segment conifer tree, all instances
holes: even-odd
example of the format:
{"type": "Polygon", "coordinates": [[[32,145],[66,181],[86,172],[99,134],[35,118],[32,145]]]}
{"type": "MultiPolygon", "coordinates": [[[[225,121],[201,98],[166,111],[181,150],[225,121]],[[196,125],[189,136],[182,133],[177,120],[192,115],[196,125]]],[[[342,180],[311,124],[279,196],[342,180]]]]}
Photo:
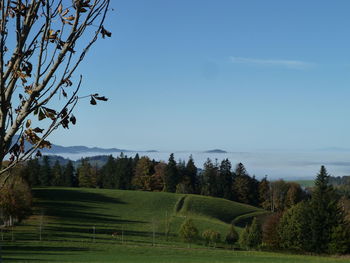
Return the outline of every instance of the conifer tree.
{"type": "Polygon", "coordinates": [[[254,218],[252,223],[249,229],[249,232],[247,238],[247,246],[251,249],[255,249],[259,248],[262,242],[262,232],[260,224],[258,223],[256,218],[254,218]]]}
{"type": "Polygon", "coordinates": [[[167,192],[174,192],[176,191],[176,187],[179,181],[178,180],[178,171],[176,162],[174,158],[174,154],[172,152],[171,154],[165,171],[164,184],[164,191],[167,192]]]}
{"type": "Polygon", "coordinates": [[[311,203],[311,231],[312,235],[311,244],[312,250],[316,252],[326,252],[329,244],[331,240],[331,234],[334,227],[340,224],[342,224],[344,219],[339,207],[338,203],[339,199],[337,197],[333,188],[329,183],[329,176],[325,167],[322,165],[320,171],[315,181],[315,186],[312,194],[311,203]]]}
{"type": "Polygon", "coordinates": [[[25,168],[26,176],[26,178],[28,182],[31,187],[40,186],[40,181],[39,179],[41,170],[41,166],[38,159],[36,158],[28,160],[28,161],[25,168]]]}
{"type": "Polygon", "coordinates": [[[268,181],[266,176],[260,181],[259,186],[259,203],[261,207],[267,210],[272,210],[271,205],[271,197],[270,182],[268,181]]]}
{"type": "Polygon", "coordinates": [[[115,188],[116,186],[116,182],[115,178],[116,174],[115,160],[112,155],[110,155],[107,160],[107,161],[103,166],[101,169],[101,183],[103,188],[115,188]]]}
{"type": "Polygon", "coordinates": [[[219,189],[218,188],[218,175],[219,173],[217,165],[215,164],[208,158],[206,162],[204,164],[204,169],[202,175],[202,185],[201,194],[205,195],[214,196],[214,197],[218,196],[219,189]]]}
{"type": "Polygon", "coordinates": [[[236,166],[233,187],[235,198],[236,201],[248,204],[250,203],[250,179],[244,166],[241,162],[236,166]]]}
{"type": "Polygon", "coordinates": [[[186,165],[186,174],[187,180],[188,180],[190,185],[189,186],[191,190],[191,193],[197,193],[197,168],[195,165],[192,155],[190,155],[189,159],[186,165]]]}
{"type": "Polygon", "coordinates": [[[238,239],[239,244],[242,249],[247,249],[249,248],[248,245],[249,226],[247,224],[244,229],[241,232],[239,236],[239,241],[238,239]]]}
{"type": "Polygon", "coordinates": [[[220,179],[219,184],[219,197],[222,197],[226,199],[232,200],[233,198],[233,193],[232,189],[233,183],[233,175],[231,171],[231,163],[228,159],[224,159],[221,163],[219,170],[219,175],[220,179]]]}
{"type": "Polygon", "coordinates": [[[52,179],[50,163],[49,156],[43,156],[42,160],[42,164],[40,168],[41,168],[39,176],[39,180],[40,186],[50,186],[51,184],[52,179]]]}
{"type": "Polygon", "coordinates": [[[62,176],[62,185],[65,186],[70,187],[74,185],[74,167],[72,161],[67,161],[69,162],[65,165],[62,176]]]}
{"type": "Polygon", "coordinates": [[[78,173],[79,187],[92,187],[96,186],[94,184],[93,177],[92,168],[88,160],[89,159],[82,159],[81,161],[81,165],[78,169],[78,173]]]}
{"type": "Polygon", "coordinates": [[[51,185],[56,186],[63,186],[62,173],[62,171],[61,166],[58,160],[56,160],[51,172],[52,172],[52,181],[51,185]]]}

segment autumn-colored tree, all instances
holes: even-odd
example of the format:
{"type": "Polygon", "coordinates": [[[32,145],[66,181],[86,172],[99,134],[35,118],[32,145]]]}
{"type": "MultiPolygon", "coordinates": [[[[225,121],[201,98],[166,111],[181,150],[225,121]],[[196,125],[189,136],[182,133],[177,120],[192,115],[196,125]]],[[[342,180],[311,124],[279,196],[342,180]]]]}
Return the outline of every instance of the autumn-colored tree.
{"type": "Polygon", "coordinates": [[[3,224],[11,226],[16,222],[19,222],[31,213],[31,209],[32,197],[30,188],[27,182],[23,179],[23,175],[21,174],[22,166],[17,166],[17,167],[8,171],[12,173],[12,176],[8,179],[4,185],[0,190],[0,207],[2,218],[3,224]]]}
{"type": "MultiPolygon", "coordinates": [[[[76,0],[72,1],[50,0],[26,1],[22,0],[10,1],[0,0],[0,142],[0,165],[6,155],[10,155],[10,165],[0,167],[0,174],[3,174],[20,162],[30,157],[38,149],[52,146],[46,138],[60,126],[67,129],[70,124],[76,124],[76,118],[71,114],[78,101],[84,97],[90,98],[90,104],[95,105],[97,100],[106,101],[105,97],[95,94],[79,97],[78,92],[82,83],[82,77],[76,76],[76,71],[90,48],[96,41],[101,33],[102,38],[110,37],[111,33],[104,28],[104,23],[110,0],[76,0]],[[25,146],[25,141],[29,142],[30,147],[25,146]],[[56,100],[61,97],[67,100],[56,100]]],[[[3,180],[3,185],[11,175],[7,173],[3,180]]]]}
{"type": "Polygon", "coordinates": [[[275,249],[280,247],[280,240],[278,230],[278,225],[282,216],[282,213],[273,213],[269,215],[265,218],[265,219],[262,226],[263,236],[263,242],[267,247],[275,249]]]}
{"type": "Polygon", "coordinates": [[[140,159],[137,163],[135,169],[135,175],[132,181],[133,186],[137,189],[151,191],[150,184],[152,172],[152,164],[151,160],[147,157],[144,156],[140,158],[140,159]]]}
{"type": "Polygon", "coordinates": [[[89,188],[96,187],[97,171],[97,167],[92,167],[87,158],[81,160],[81,164],[79,168],[78,169],[78,175],[79,187],[87,187],[89,188]]]}
{"type": "Polygon", "coordinates": [[[162,191],[164,187],[164,178],[166,169],[166,165],[164,162],[160,162],[154,167],[155,173],[151,176],[150,181],[150,189],[153,191],[162,191]]]}
{"type": "Polygon", "coordinates": [[[267,210],[271,210],[271,194],[270,183],[267,179],[266,175],[260,182],[259,185],[259,200],[260,206],[267,210]]]}

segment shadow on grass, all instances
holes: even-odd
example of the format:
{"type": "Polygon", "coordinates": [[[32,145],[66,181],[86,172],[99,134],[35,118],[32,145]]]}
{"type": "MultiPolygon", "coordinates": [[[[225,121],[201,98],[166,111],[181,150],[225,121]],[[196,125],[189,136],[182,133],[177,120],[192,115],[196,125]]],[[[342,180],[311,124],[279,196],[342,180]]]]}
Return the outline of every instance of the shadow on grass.
{"type": "Polygon", "coordinates": [[[34,246],[12,245],[5,245],[2,250],[4,262],[12,261],[27,262],[38,262],[42,261],[49,262],[44,259],[39,259],[35,257],[39,255],[42,257],[46,255],[50,257],[50,261],[60,261],[59,257],[63,251],[67,256],[76,252],[84,252],[89,250],[88,248],[74,247],[47,246],[46,245],[40,246],[34,246]],[[57,256],[57,260],[52,260],[53,255],[57,256]]]}
{"type": "Polygon", "coordinates": [[[102,213],[98,213],[90,212],[94,206],[108,203],[118,205],[127,203],[121,201],[117,198],[104,195],[104,194],[82,191],[76,189],[56,188],[52,189],[40,188],[32,190],[34,197],[39,199],[36,203],[36,209],[37,211],[42,209],[45,215],[56,217],[71,223],[74,223],[80,226],[83,224],[92,226],[98,224],[108,224],[131,223],[135,223],[137,221],[119,220],[117,216],[105,215],[102,213]]]}
{"type": "Polygon", "coordinates": [[[69,189],[63,188],[61,189],[57,188],[53,189],[40,188],[36,189],[33,189],[33,194],[35,198],[37,198],[54,201],[59,201],[61,202],[70,201],[96,203],[105,203],[122,204],[126,203],[121,201],[117,198],[111,197],[98,193],[95,193],[77,190],[78,189],[69,189]]]}

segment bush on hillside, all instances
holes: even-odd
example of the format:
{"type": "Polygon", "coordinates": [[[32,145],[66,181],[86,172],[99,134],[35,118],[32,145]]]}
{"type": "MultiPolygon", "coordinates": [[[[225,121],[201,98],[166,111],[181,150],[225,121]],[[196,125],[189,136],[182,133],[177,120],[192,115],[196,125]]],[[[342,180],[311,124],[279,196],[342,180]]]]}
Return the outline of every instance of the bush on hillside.
{"type": "Polygon", "coordinates": [[[190,245],[194,241],[197,239],[198,235],[198,230],[191,219],[188,219],[184,221],[184,222],[181,226],[179,232],[180,237],[186,242],[190,245]]]}

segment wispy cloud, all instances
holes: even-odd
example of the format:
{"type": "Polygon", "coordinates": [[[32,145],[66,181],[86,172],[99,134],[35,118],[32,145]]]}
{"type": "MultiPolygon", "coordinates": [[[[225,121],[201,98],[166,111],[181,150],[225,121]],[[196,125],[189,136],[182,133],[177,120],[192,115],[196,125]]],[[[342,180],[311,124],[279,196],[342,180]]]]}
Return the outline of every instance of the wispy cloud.
{"type": "Polygon", "coordinates": [[[308,62],[296,60],[273,59],[263,59],[251,58],[239,57],[231,56],[230,59],[232,63],[241,64],[261,65],[264,66],[275,66],[288,68],[295,69],[306,69],[310,68],[316,64],[308,62]]]}

